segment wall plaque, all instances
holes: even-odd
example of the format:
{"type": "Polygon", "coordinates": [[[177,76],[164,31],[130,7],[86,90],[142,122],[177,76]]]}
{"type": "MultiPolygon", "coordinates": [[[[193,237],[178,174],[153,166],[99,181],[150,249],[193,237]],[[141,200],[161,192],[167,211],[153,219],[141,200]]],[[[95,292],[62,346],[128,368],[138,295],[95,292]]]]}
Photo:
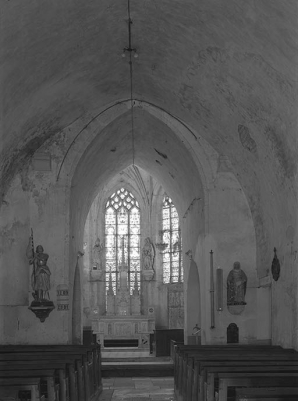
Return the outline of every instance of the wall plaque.
{"type": "Polygon", "coordinates": [[[68,311],[69,309],[69,290],[67,285],[65,284],[61,284],[57,286],[57,310],[60,311],[68,311]]]}

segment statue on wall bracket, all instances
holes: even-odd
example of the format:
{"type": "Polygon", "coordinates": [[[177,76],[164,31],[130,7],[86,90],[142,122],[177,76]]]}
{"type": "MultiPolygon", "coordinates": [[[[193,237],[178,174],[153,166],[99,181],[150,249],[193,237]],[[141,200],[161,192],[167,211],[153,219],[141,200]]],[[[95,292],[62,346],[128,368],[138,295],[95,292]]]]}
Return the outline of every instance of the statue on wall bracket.
{"type": "Polygon", "coordinates": [[[31,228],[31,235],[29,239],[29,243],[27,249],[26,255],[29,261],[29,265],[33,266],[31,277],[32,295],[34,299],[31,303],[29,308],[36,316],[43,323],[50,313],[55,307],[53,303],[50,299],[49,293],[50,289],[50,277],[51,273],[47,263],[49,256],[48,254],[44,253],[44,249],[42,245],[38,245],[34,252],[33,231],[31,228]]]}
{"type": "Polygon", "coordinates": [[[241,314],[243,311],[246,304],[245,299],[246,290],[247,284],[247,277],[245,273],[241,269],[240,261],[233,264],[233,269],[229,273],[227,279],[227,305],[228,309],[231,314],[241,314]]]}
{"type": "Polygon", "coordinates": [[[92,259],[93,269],[96,270],[102,270],[103,266],[104,249],[105,249],[104,245],[105,244],[101,243],[99,236],[96,240],[92,250],[92,259]]]}
{"type": "Polygon", "coordinates": [[[99,237],[96,240],[91,253],[91,263],[92,263],[90,271],[90,277],[91,281],[101,281],[104,272],[105,256],[105,247],[103,243],[101,241],[99,237]]]}
{"type": "Polygon", "coordinates": [[[277,251],[277,250],[274,246],[274,257],[272,262],[271,269],[272,275],[274,280],[277,281],[279,279],[280,273],[280,263],[276,253],[277,251]]]}
{"type": "Polygon", "coordinates": [[[153,269],[154,264],[155,254],[155,250],[152,242],[150,238],[148,236],[146,239],[145,237],[144,245],[142,251],[142,267],[144,279],[148,281],[152,280],[154,273],[154,267],[153,269]]]}

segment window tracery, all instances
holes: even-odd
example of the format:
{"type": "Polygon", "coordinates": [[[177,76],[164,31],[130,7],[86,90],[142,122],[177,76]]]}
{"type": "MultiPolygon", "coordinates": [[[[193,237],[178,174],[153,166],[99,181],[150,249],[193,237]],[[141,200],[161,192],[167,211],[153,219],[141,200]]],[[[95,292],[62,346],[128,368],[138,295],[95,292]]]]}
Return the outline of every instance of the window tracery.
{"type": "Polygon", "coordinates": [[[108,289],[111,276],[112,287],[116,295],[116,289],[119,285],[119,266],[124,263],[128,266],[128,284],[131,295],[137,284],[140,289],[140,208],[138,203],[133,194],[124,188],[121,188],[111,195],[106,204],[105,215],[105,234],[106,256],[106,292],[108,289]]]}
{"type": "Polygon", "coordinates": [[[162,254],[163,258],[163,283],[174,283],[183,282],[182,250],[182,243],[181,232],[178,213],[170,197],[165,195],[163,202],[162,213],[162,242],[167,245],[164,250],[162,254]]]}

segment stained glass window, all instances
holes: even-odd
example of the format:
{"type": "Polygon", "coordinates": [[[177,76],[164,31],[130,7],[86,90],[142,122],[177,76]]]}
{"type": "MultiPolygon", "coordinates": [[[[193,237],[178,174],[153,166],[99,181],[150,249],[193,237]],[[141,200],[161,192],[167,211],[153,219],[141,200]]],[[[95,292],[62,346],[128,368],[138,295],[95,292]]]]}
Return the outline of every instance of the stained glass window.
{"type": "Polygon", "coordinates": [[[162,241],[165,245],[165,248],[163,252],[163,283],[172,283],[183,282],[182,250],[182,244],[181,231],[179,221],[179,217],[176,209],[173,203],[171,198],[165,195],[163,202],[162,213],[162,241]]]}
{"type": "Polygon", "coordinates": [[[116,294],[116,289],[119,285],[119,266],[123,263],[127,264],[128,268],[128,283],[131,295],[135,285],[135,277],[139,290],[140,286],[140,211],[138,202],[132,194],[123,187],[110,196],[106,204],[105,217],[105,238],[106,260],[106,291],[109,287],[110,277],[111,275],[114,294],[116,294]]]}

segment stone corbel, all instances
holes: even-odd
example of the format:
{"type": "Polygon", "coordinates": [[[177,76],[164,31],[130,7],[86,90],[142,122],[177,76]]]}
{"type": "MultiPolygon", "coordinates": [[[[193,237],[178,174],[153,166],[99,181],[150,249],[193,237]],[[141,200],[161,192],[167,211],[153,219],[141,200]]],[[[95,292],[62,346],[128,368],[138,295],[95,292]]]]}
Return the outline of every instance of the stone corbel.
{"type": "Polygon", "coordinates": [[[49,301],[37,302],[39,301],[33,301],[28,309],[32,311],[40,321],[42,324],[49,315],[53,309],[55,309],[53,302],[49,301]]]}
{"type": "Polygon", "coordinates": [[[143,274],[144,280],[149,281],[151,281],[153,278],[154,274],[154,270],[152,269],[145,269],[147,270],[143,270],[143,274]]]}

